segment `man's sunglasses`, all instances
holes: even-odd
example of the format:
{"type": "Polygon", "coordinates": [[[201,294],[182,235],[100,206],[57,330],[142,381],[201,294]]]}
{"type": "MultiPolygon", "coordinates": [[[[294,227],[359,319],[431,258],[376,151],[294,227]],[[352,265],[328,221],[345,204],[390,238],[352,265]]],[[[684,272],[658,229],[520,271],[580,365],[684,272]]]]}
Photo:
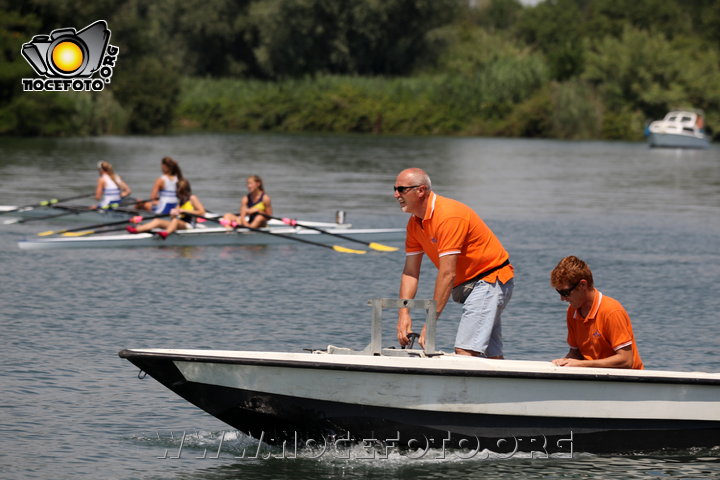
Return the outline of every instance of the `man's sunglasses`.
{"type": "Polygon", "coordinates": [[[400,193],[398,194],[403,194],[407,191],[411,189],[416,188],[421,186],[423,185],[414,185],[412,186],[393,186],[394,191],[400,193]]]}
{"type": "Polygon", "coordinates": [[[579,280],[576,284],[569,288],[565,289],[556,289],[557,293],[562,297],[568,297],[577,286],[579,285],[582,280],[579,280]]]}

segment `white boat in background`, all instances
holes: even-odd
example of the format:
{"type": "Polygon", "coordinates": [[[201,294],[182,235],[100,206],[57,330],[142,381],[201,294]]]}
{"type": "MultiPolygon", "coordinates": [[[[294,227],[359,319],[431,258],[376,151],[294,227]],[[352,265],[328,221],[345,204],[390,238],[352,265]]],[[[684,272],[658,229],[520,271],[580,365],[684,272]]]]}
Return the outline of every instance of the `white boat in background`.
{"type": "MultiPolygon", "coordinates": [[[[18,242],[19,248],[25,250],[107,248],[162,247],[217,246],[266,245],[289,244],[305,240],[318,243],[331,244],[340,241],[335,237],[298,226],[290,227],[277,220],[270,220],[267,228],[261,229],[267,233],[239,229],[235,231],[220,227],[200,227],[189,230],[179,230],[164,239],[153,233],[124,234],[97,234],[82,236],[31,237],[18,242]]],[[[399,228],[369,229],[353,229],[350,224],[341,224],[318,222],[303,222],[304,225],[316,227],[337,235],[345,235],[365,242],[399,241],[404,239],[405,229],[399,228]]]]}
{"type": "Polygon", "coordinates": [[[648,142],[651,147],[684,148],[708,148],[710,145],[710,138],[704,131],[704,119],[702,113],[689,111],[672,111],[667,114],[664,119],[652,122],[648,128],[648,142]]]}
{"type": "Polygon", "coordinates": [[[238,430],[270,443],[303,442],[320,447],[330,439],[380,444],[415,450],[460,446],[466,449],[556,453],[649,451],[663,448],[710,447],[720,445],[720,373],[560,367],[546,361],[491,360],[435,352],[435,302],[430,300],[377,299],[370,301],[373,317],[371,343],[362,351],[330,346],[307,353],[165,349],[126,349],[118,353],[180,396],[238,430]],[[382,312],[383,308],[425,308],[427,328],[426,350],[382,348],[382,312]]]}

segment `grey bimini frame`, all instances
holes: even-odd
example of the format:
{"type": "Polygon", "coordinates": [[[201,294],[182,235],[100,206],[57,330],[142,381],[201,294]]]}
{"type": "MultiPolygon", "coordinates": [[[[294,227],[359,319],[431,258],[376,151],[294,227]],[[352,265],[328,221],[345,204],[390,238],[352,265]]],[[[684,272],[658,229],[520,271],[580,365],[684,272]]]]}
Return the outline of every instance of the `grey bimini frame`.
{"type": "Polygon", "coordinates": [[[353,355],[396,356],[411,356],[424,357],[443,354],[435,350],[436,342],[436,326],[437,322],[436,307],[436,301],[429,300],[385,298],[369,299],[367,303],[372,309],[371,341],[362,351],[329,345],[326,351],[318,351],[318,353],[353,355]],[[410,348],[406,349],[388,348],[382,348],[382,315],[383,309],[402,309],[400,308],[423,309],[427,312],[425,317],[426,331],[425,346],[424,350],[410,348]]]}

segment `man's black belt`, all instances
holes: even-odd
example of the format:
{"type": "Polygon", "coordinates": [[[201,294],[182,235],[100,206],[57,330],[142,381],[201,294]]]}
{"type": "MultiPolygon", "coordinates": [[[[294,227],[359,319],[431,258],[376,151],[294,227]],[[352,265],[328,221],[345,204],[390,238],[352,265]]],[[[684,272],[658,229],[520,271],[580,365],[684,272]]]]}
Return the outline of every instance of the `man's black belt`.
{"type": "Polygon", "coordinates": [[[462,283],[466,283],[480,280],[485,277],[495,272],[508,265],[510,265],[510,261],[509,258],[501,264],[497,266],[491,268],[481,273],[469,280],[462,283]]]}

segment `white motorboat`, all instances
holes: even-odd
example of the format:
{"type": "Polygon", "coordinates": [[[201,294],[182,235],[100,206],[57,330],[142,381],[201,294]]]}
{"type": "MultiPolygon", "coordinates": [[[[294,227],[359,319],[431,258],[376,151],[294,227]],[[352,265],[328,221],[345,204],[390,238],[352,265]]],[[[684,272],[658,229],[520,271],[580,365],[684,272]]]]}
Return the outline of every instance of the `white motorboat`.
{"type": "MultiPolygon", "coordinates": [[[[270,220],[262,232],[243,229],[229,230],[223,227],[200,227],[189,230],[179,230],[164,239],[154,233],[124,234],[98,234],[81,236],[32,237],[18,242],[19,248],[25,250],[95,248],[169,247],[208,246],[273,245],[307,241],[326,244],[339,242],[337,237],[299,226],[290,227],[277,220],[270,220]]],[[[303,225],[316,227],[335,235],[342,235],[366,242],[391,241],[404,239],[405,229],[400,228],[352,229],[350,224],[341,224],[318,222],[303,222],[303,225]]]]}
{"type": "Polygon", "coordinates": [[[648,142],[651,147],[686,148],[708,148],[710,145],[710,137],[704,132],[704,120],[702,114],[698,112],[684,111],[672,111],[667,114],[664,119],[652,122],[648,128],[648,142]]]}
{"type": "Polygon", "coordinates": [[[238,430],[270,443],[302,440],[317,445],[329,439],[355,440],[416,449],[456,446],[504,452],[512,450],[552,453],[645,451],[671,447],[720,446],[720,373],[558,367],[550,362],[482,359],[435,352],[435,303],[429,300],[376,299],[370,302],[373,312],[372,341],[362,352],[333,346],[308,353],[157,349],[126,349],[118,353],[180,396],[238,430]],[[425,350],[382,348],[382,309],[405,307],[426,309],[427,339],[425,350]]]}

